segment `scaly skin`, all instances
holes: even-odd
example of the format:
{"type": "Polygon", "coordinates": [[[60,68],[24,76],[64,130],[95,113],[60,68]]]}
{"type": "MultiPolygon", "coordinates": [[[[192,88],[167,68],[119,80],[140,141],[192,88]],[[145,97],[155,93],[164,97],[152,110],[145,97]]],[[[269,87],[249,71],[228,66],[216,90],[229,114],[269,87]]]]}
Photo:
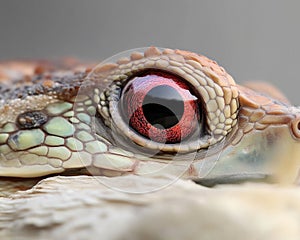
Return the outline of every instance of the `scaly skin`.
{"type": "Polygon", "coordinates": [[[151,46],[143,53],[134,52],[126,58],[122,58],[114,63],[106,63],[96,67],[92,64],[85,64],[69,59],[53,63],[44,61],[28,62],[0,62],[0,176],[29,178],[67,172],[87,169],[90,174],[113,176],[131,173],[139,175],[155,175],[168,174],[190,178],[200,181],[214,179],[221,183],[224,179],[244,179],[251,178],[258,179],[271,176],[286,181],[295,181],[298,175],[300,126],[300,110],[290,105],[286,99],[274,90],[268,92],[268,85],[253,84],[248,87],[237,85],[229,74],[215,62],[203,56],[185,51],[166,49],[162,51],[151,46]],[[195,143],[161,145],[144,139],[128,130],[125,123],[121,121],[114,101],[108,96],[116,96],[115,81],[121,82],[134,71],[141,71],[149,68],[159,69],[179,75],[191,84],[202,98],[206,109],[206,119],[208,126],[207,136],[195,143]],[[157,149],[162,149],[158,154],[153,154],[157,149]],[[137,146],[137,151],[131,146],[137,146]]]}

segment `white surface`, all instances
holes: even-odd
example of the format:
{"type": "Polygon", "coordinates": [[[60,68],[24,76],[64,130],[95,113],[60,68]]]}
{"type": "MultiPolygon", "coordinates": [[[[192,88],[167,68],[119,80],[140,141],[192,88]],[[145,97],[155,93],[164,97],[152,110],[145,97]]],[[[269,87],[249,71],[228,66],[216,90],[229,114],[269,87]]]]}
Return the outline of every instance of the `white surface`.
{"type": "MultiPolygon", "coordinates": [[[[285,239],[299,239],[300,233],[300,187],[287,187],[263,184],[225,185],[210,189],[197,185],[190,181],[179,180],[163,190],[147,194],[127,194],[109,189],[100,183],[104,179],[85,176],[75,177],[55,177],[44,180],[32,190],[17,193],[8,198],[0,198],[0,239],[146,239],[231,239],[270,239],[274,240],[285,239]]],[[[148,179],[132,176],[124,176],[122,177],[111,178],[112,185],[124,186],[130,184],[139,188],[146,186],[168,183],[169,179],[148,179]]]]}

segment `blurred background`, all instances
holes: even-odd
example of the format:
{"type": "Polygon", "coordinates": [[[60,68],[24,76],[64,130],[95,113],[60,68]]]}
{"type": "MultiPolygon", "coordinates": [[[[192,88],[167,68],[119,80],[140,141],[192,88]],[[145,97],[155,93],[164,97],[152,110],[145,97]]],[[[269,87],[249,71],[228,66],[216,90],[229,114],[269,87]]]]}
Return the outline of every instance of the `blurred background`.
{"type": "Polygon", "coordinates": [[[22,1],[16,0],[0,0],[0,60],[9,59],[48,58],[67,56],[71,56],[99,61],[124,50],[151,45],[189,50],[203,54],[215,60],[227,70],[239,84],[248,80],[266,80],[279,88],[286,94],[293,104],[300,104],[299,88],[300,52],[300,13],[300,1],[254,0],[249,1],[233,0],[110,0],[53,0],[49,1],[31,0],[22,1]]]}

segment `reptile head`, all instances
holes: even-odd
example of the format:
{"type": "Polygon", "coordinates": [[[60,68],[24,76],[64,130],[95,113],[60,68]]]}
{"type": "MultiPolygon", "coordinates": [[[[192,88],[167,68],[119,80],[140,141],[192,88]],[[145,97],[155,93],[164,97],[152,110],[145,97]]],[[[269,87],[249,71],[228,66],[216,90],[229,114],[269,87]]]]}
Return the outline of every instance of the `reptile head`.
{"type": "Polygon", "coordinates": [[[117,55],[88,71],[75,73],[68,71],[40,72],[33,74],[29,81],[21,80],[15,81],[16,85],[3,90],[0,122],[0,175],[5,176],[30,177],[39,176],[76,169],[88,169],[91,174],[116,175],[130,173],[141,175],[159,175],[166,174],[186,177],[202,181],[218,180],[216,182],[247,179],[263,179],[270,177],[286,181],[294,181],[298,174],[300,126],[300,110],[290,105],[287,100],[278,93],[259,83],[246,86],[237,85],[229,74],[215,62],[203,56],[191,52],[150,47],[117,55]]]}

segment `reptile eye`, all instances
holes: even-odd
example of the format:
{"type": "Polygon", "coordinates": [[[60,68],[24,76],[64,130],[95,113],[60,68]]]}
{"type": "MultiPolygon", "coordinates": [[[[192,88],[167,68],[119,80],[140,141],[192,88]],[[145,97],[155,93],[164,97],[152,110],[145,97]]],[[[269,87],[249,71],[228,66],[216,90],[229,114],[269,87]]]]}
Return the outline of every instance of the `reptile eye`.
{"type": "Polygon", "coordinates": [[[200,114],[198,108],[198,99],[192,91],[190,86],[181,78],[175,75],[168,73],[150,70],[132,78],[124,88],[121,100],[121,110],[124,116],[129,123],[130,127],[140,134],[154,141],[164,143],[179,143],[193,133],[199,125],[200,114]]]}
{"type": "MultiPolygon", "coordinates": [[[[97,107],[96,117],[97,121],[96,132],[106,132],[109,139],[125,150],[129,150],[144,156],[146,152],[150,154],[170,153],[173,157],[174,153],[196,153],[201,149],[207,148],[226,139],[229,133],[234,132],[237,121],[239,106],[238,91],[233,78],[214,62],[200,55],[184,51],[149,47],[151,48],[130,50],[116,55],[95,67],[89,74],[85,83],[93,86],[93,99],[97,107]]],[[[82,94],[86,95],[85,88],[81,87],[82,94]]]]}

